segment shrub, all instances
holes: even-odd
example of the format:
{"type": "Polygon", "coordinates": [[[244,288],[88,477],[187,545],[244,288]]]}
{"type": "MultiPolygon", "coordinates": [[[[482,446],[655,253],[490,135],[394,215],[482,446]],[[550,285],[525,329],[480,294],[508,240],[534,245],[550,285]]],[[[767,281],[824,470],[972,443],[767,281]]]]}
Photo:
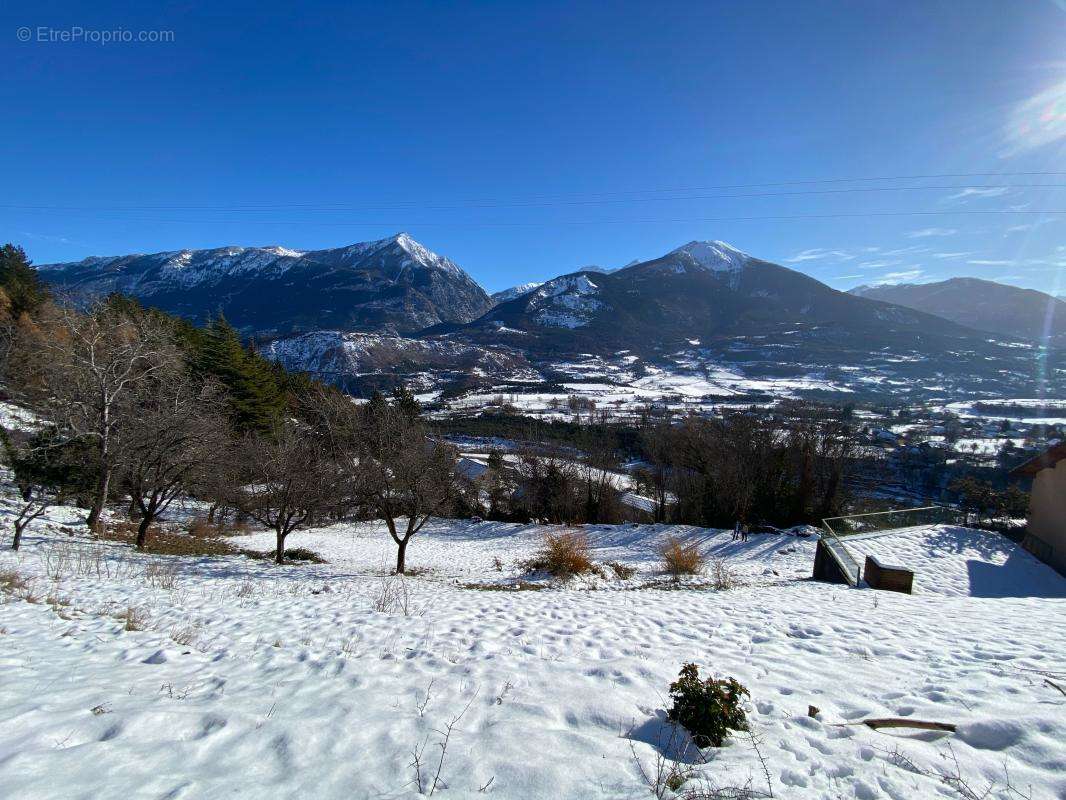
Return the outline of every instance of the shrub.
{"type": "MultiPolygon", "coordinates": [[[[327,563],[326,560],[311,550],[304,548],[285,548],[285,557],[286,561],[295,561],[322,564],[327,563]]],[[[277,554],[273,551],[268,555],[272,558],[277,554]]]]}
{"type": "Polygon", "coordinates": [[[5,569],[0,572],[0,591],[5,591],[13,593],[27,588],[28,584],[21,574],[12,569],[5,569]]]}
{"type": "Polygon", "coordinates": [[[732,589],[738,584],[735,575],[723,559],[714,559],[711,566],[713,588],[720,590],[732,589]]]}
{"type": "Polygon", "coordinates": [[[682,575],[692,575],[699,574],[703,567],[703,558],[696,544],[685,544],[671,536],[659,551],[664,562],[665,570],[676,578],[682,575]]]}
{"type": "Polygon", "coordinates": [[[733,678],[700,680],[696,664],[688,663],[681,668],[678,680],[670,685],[670,694],[673,704],[668,713],[668,719],[684,727],[692,736],[697,747],[721,746],[729,730],[747,730],[746,715],[740,704],[741,698],[749,695],[749,691],[733,678]]]}
{"type": "Polygon", "coordinates": [[[138,631],[145,630],[148,626],[150,617],[146,610],[131,606],[129,606],[124,613],[118,617],[123,623],[124,631],[138,631]]]}
{"type": "Polygon", "coordinates": [[[622,580],[627,580],[633,577],[636,572],[636,568],[616,561],[611,561],[606,563],[606,566],[612,570],[616,577],[622,580]]]}
{"type": "Polygon", "coordinates": [[[597,571],[590,557],[588,541],[584,534],[577,532],[564,532],[556,534],[548,532],[544,536],[541,548],[526,564],[527,568],[533,570],[543,570],[558,578],[568,578],[572,576],[597,571]]]}

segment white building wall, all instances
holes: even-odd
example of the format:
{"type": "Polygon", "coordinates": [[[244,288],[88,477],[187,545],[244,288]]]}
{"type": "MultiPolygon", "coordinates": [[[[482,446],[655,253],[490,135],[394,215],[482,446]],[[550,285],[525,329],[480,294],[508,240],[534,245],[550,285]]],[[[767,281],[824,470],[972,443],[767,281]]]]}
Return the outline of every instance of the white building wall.
{"type": "Polygon", "coordinates": [[[1061,572],[1066,574],[1066,460],[1060,460],[1055,466],[1043,469],[1034,478],[1031,495],[1028,523],[1028,533],[1050,548],[1048,555],[1036,553],[1061,572]]]}

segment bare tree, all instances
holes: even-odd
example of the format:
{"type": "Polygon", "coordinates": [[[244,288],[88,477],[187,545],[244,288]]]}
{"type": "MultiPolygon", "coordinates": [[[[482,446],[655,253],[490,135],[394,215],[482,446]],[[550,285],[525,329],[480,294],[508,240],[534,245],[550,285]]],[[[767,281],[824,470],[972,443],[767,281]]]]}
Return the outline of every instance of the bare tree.
{"type": "Polygon", "coordinates": [[[572,523],[580,518],[581,500],[579,493],[581,479],[579,465],[571,458],[553,447],[543,450],[526,449],[520,452],[518,466],[520,496],[519,501],[526,515],[531,519],[547,523],[572,523]]]}
{"type": "Polygon", "coordinates": [[[129,491],[133,505],[141,515],[136,541],[137,549],[144,548],[149,527],[178,497],[192,486],[199,475],[212,470],[214,455],[225,449],[228,433],[220,391],[210,384],[197,386],[184,369],[158,371],[138,387],[133,394],[136,412],[122,428],[116,462],[121,485],[129,491]]]}
{"type": "Polygon", "coordinates": [[[68,308],[61,309],[58,330],[45,344],[49,358],[48,387],[52,396],[49,409],[54,422],[75,436],[91,441],[94,445],[98,475],[87,523],[91,527],[96,525],[104,507],[117,463],[115,443],[120,425],[131,417],[131,396],[135,388],[155,372],[173,366],[181,359],[162,322],[150,317],[135,320],[108,304],[101,304],[84,313],[68,308]]]}
{"type": "Polygon", "coordinates": [[[251,434],[245,439],[241,454],[246,466],[245,484],[236,492],[236,502],[239,509],[260,523],[274,530],[276,537],[275,562],[284,563],[286,539],[292,531],[310,522],[330,506],[335,492],[335,484],[344,477],[321,440],[310,429],[288,419],[277,424],[270,435],[251,434]]]}
{"type": "Polygon", "coordinates": [[[397,548],[396,574],[404,574],[406,551],[411,538],[420,531],[430,517],[448,512],[460,493],[460,480],[456,472],[456,452],[450,445],[428,438],[414,401],[403,397],[393,406],[379,396],[364,406],[359,463],[360,494],[366,508],[384,520],[397,548]]]}
{"type": "Polygon", "coordinates": [[[12,470],[21,501],[19,511],[14,520],[14,533],[12,549],[19,550],[23,534],[30,524],[45,513],[67,490],[77,490],[80,479],[84,478],[77,465],[72,463],[65,442],[52,430],[39,431],[17,443],[13,440],[17,435],[0,428],[0,442],[5,456],[12,470]]]}

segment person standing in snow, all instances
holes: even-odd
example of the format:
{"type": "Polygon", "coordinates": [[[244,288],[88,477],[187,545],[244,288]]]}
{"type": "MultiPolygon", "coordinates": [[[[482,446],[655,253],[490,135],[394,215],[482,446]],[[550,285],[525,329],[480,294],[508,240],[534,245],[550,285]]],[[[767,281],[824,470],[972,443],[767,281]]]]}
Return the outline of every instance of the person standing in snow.
{"type": "Polygon", "coordinates": [[[732,541],[737,541],[740,536],[741,524],[739,520],[736,520],[734,526],[732,536],[732,541]]]}
{"type": "Polygon", "coordinates": [[[750,530],[750,526],[745,522],[741,527],[741,542],[747,542],[749,536],[750,530]]]}

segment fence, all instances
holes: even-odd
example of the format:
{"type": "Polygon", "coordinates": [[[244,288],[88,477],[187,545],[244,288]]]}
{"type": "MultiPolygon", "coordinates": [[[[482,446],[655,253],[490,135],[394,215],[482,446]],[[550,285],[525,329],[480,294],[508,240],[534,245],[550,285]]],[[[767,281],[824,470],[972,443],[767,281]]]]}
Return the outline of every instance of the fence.
{"type": "Polygon", "coordinates": [[[925,507],[859,514],[823,519],[823,527],[834,537],[845,537],[851,535],[901,528],[940,524],[961,524],[962,514],[955,509],[935,505],[925,507]]]}

